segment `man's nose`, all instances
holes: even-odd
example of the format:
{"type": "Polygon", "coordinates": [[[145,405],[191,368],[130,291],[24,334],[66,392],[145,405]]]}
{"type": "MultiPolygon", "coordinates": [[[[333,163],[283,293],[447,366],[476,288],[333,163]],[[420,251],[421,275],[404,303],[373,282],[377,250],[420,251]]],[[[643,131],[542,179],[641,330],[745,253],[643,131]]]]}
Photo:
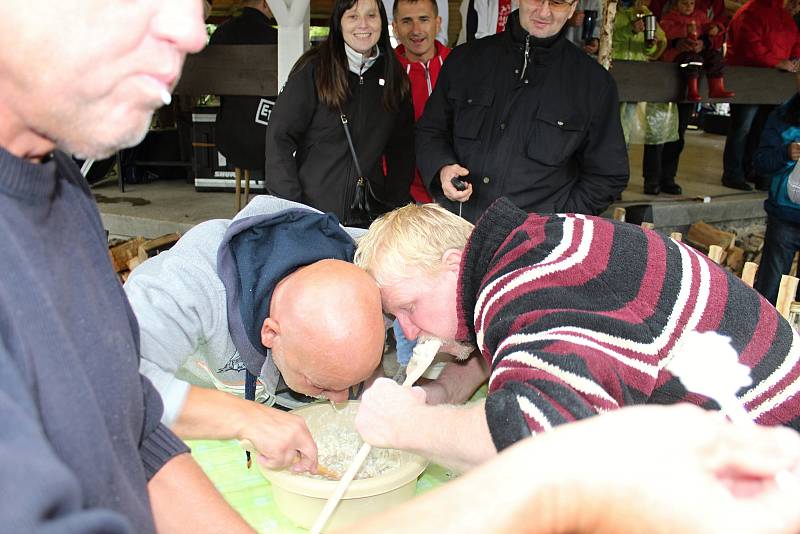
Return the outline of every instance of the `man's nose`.
{"type": "Polygon", "coordinates": [[[349,397],[349,390],[345,390],[341,391],[326,391],[325,396],[330,400],[337,403],[347,401],[349,397]]]}
{"type": "Polygon", "coordinates": [[[421,329],[416,326],[409,318],[403,317],[397,317],[404,335],[407,339],[411,340],[415,340],[419,336],[421,329]]]}
{"type": "Polygon", "coordinates": [[[199,52],[206,44],[208,38],[203,17],[203,8],[201,0],[156,0],[158,3],[157,12],[152,24],[153,30],[156,35],[173,43],[181,52],[188,53],[199,52]]]}

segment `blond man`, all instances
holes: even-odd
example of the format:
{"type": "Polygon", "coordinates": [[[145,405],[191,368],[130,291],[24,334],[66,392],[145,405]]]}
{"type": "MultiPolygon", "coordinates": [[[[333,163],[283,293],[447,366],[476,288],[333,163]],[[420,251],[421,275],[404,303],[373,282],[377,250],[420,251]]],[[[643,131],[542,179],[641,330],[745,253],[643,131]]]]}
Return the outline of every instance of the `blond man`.
{"type": "Polygon", "coordinates": [[[475,228],[437,205],[407,206],[376,221],[360,241],[355,261],[378,280],[384,311],[395,316],[409,339],[431,336],[443,339],[445,351],[463,356],[471,344],[480,351],[462,363],[447,367],[438,381],[410,392],[381,379],[365,393],[357,424],[365,439],[376,446],[393,446],[413,450],[458,469],[481,463],[519,440],[563,424],[629,405],[687,402],[716,409],[714,401],[688,392],[665,368],[682,336],[691,331],[715,331],[727,336],[752,371],[753,385],[737,393],[758,423],[800,428],[800,373],[798,336],[764,298],[702,255],[653,231],[600,218],[576,215],[529,215],[502,198],[489,208],[475,228]],[[463,402],[488,375],[487,401],[463,407],[450,405],[463,402]]]}

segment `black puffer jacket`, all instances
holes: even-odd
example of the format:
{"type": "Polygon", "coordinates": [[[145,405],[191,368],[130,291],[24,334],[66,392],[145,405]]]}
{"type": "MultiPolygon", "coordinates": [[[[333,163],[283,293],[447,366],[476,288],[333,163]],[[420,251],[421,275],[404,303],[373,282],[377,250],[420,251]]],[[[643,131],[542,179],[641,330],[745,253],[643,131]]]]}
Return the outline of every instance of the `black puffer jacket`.
{"type": "MultiPolygon", "coordinates": [[[[513,12],[504,33],[474,41],[458,47],[448,57],[416,131],[417,163],[426,186],[442,199],[438,170],[445,165],[457,163],[469,169],[474,194],[463,206],[462,216],[474,222],[495,199],[504,196],[528,212],[566,212],[597,214],[604,210],[627,185],[629,174],[627,153],[620,122],[618,95],[614,80],[599,64],[560,35],[548,41],[531,38],[528,65],[524,66],[527,33],[520,25],[518,12],[513,12]]],[[[443,199],[441,203],[458,213],[458,204],[443,199]]]]}
{"type": "MultiPolygon", "coordinates": [[[[318,100],[315,85],[315,60],[311,60],[291,76],[278,98],[267,129],[266,166],[266,181],[268,189],[274,195],[306,204],[325,212],[333,212],[342,220],[346,220],[353,197],[357,175],[338,111],[327,107],[318,100]]],[[[383,55],[361,77],[349,72],[351,96],[344,109],[361,169],[369,179],[376,197],[393,208],[411,202],[409,190],[415,167],[413,131],[414,116],[410,95],[404,99],[398,112],[387,112],[383,105],[383,55]],[[382,158],[386,156],[386,175],[383,169],[382,158]]]]}
{"type": "MultiPolygon", "coordinates": [[[[264,138],[270,110],[275,100],[275,96],[229,96],[221,96],[221,107],[216,119],[215,135],[217,148],[234,166],[252,170],[262,170],[264,166],[264,138]]],[[[242,10],[241,15],[225,22],[210,37],[210,45],[277,44],[277,31],[266,16],[257,9],[247,7],[242,10]]]]}

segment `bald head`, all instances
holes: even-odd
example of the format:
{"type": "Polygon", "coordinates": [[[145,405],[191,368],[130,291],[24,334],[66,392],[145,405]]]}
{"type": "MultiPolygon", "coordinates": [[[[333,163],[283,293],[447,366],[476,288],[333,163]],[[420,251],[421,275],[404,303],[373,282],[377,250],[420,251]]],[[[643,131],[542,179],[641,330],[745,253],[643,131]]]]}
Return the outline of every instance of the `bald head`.
{"type": "Polygon", "coordinates": [[[330,392],[340,392],[366,379],[380,363],[384,340],[384,328],[379,289],[373,279],[365,272],[352,264],[338,260],[322,260],[296,271],[280,282],[273,295],[269,315],[262,329],[262,342],[273,349],[273,357],[286,382],[292,389],[307,394],[330,396],[330,392]]]}

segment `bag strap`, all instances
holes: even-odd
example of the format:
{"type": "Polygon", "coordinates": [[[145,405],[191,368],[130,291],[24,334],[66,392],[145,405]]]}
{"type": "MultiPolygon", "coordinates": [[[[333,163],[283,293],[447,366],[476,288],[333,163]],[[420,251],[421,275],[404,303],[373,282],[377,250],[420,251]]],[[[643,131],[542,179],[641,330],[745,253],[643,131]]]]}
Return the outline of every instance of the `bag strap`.
{"type": "Polygon", "coordinates": [[[343,126],[350,150],[355,166],[359,179],[363,178],[363,174],[355,151],[350,132],[348,125],[348,121],[347,117],[344,113],[340,113],[341,122],[343,126]]]}

